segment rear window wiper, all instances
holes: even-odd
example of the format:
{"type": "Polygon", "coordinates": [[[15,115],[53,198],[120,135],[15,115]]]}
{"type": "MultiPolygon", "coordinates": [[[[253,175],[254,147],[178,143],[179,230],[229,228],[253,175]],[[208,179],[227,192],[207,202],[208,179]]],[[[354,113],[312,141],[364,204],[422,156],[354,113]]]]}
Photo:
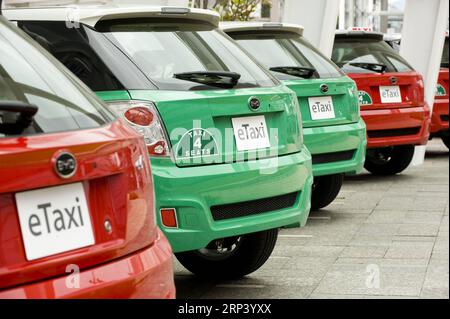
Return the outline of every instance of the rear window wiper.
{"type": "Polygon", "coordinates": [[[316,72],[316,69],[307,67],[291,66],[281,66],[277,67],[271,67],[270,70],[271,71],[282,73],[293,76],[308,79],[312,77],[316,72]]]}
{"type": "Polygon", "coordinates": [[[0,133],[7,135],[18,135],[22,134],[25,129],[29,127],[32,123],[35,115],[38,111],[38,107],[37,106],[19,101],[0,101],[0,118],[2,119],[0,122],[0,133]],[[9,116],[5,113],[15,113],[18,115],[9,116]]]}
{"type": "Polygon", "coordinates": [[[173,75],[174,78],[182,80],[194,82],[216,87],[228,89],[235,87],[238,83],[241,76],[240,74],[233,72],[225,72],[203,71],[193,72],[178,73],[173,75]]]}
{"type": "Polygon", "coordinates": [[[349,65],[360,68],[366,69],[374,72],[381,73],[385,73],[386,69],[387,71],[387,66],[383,64],[371,63],[367,63],[351,62],[353,63],[349,63],[349,65]]]}

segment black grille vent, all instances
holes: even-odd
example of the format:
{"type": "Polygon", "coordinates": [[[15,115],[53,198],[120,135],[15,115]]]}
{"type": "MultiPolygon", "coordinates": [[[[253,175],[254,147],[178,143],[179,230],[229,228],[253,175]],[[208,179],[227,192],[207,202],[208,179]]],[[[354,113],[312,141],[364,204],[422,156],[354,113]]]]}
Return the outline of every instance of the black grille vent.
{"type": "Polygon", "coordinates": [[[288,208],[293,207],[296,202],[299,192],[289,194],[245,202],[230,204],[210,207],[214,221],[218,221],[236,218],[254,215],[266,213],[288,208]]]}
{"type": "Polygon", "coordinates": [[[441,121],[448,122],[449,122],[449,115],[441,115],[441,121]]]}
{"type": "Polygon", "coordinates": [[[331,163],[334,162],[347,161],[353,159],[355,152],[355,150],[352,150],[348,151],[336,152],[332,153],[316,154],[312,156],[312,162],[314,165],[317,164],[331,163]]]}
{"type": "Polygon", "coordinates": [[[369,138],[378,138],[387,137],[400,136],[415,135],[419,133],[421,128],[419,127],[415,127],[413,128],[398,129],[384,130],[378,130],[368,131],[367,134],[368,134],[369,138]]]}

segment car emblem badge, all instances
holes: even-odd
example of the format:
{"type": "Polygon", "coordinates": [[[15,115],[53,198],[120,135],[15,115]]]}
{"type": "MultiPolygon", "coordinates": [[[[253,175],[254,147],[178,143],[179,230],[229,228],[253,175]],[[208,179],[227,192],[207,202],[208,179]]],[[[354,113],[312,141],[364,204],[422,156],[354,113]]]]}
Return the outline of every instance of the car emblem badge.
{"type": "Polygon", "coordinates": [[[55,171],[59,177],[66,179],[70,178],[75,175],[77,168],[77,162],[75,158],[71,153],[67,152],[63,152],[58,154],[54,160],[54,163],[53,163],[55,171]]]}
{"type": "Polygon", "coordinates": [[[323,93],[327,93],[329,90],[329,89],[328,85],[324,84],[323,83],[320,87],[321,92],[323,93]]]}
{"type": "Polygon", "coordinates": [[[253,97],[249,99],[249,107],[252,111],[256,111],[260,109],[261,105],[261,103],[259,99],[255,97],[253,97]]]}
{"type": "Polygon", "coordinates": [[[392,85],[397,85],[398,83],[398,79],[396,77],[392,77],[391,76],[390,81],[392,85]]]}

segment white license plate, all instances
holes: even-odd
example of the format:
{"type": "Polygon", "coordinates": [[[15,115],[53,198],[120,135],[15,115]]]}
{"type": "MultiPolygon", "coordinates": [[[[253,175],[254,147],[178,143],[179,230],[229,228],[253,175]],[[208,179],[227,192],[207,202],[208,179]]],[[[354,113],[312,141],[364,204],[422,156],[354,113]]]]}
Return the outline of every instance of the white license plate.
{"type": "Polygon", "coordinates": [[[402,103],[401,91],[399,86],[380,86],[379,88],[381,100],[382,103],[402,103]]]}
{"type": "Polygon", "coordinates": [[[271,147],[266,123],[264,116],[253,116],[251,117],[247,117],[233,118],[232,121],[234,133],[235,138],[238,151],[244,151],[261,149],[271,147]]]}
{"type": "Polygon", "coordinates": [[[17,207],[21,229],[27,260],[33,260],[92,245],[95,243],[89,211],[83,187],[81,183],[73,184],[17,193],[16,198],[17,207]]]}
{"type": "Polygon", "coordinates": [[[312,120],[317,120],[332,119],[336,118],[334,108],[333,101],[331,96],[324,96],[320,97],[312,97],[308,98],[309,105],[311,117],[312,120]]]}

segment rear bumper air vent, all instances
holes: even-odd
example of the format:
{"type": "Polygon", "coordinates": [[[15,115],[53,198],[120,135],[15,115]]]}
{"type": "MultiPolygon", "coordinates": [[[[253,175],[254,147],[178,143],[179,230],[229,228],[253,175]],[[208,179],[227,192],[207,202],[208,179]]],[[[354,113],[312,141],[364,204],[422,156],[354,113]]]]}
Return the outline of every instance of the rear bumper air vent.
{"type": "Polygon", "coordinates": [[[413,128],[396,129],[386,130],[378,130],[368,131],[367,133],[369,138],[378,138],[389,137],[402,136],[415,135],[419,134],[421,127],[415,127],[413,128]]]}
{"type": "Polygon", "coordinates": [[[312,156],[312,161],[313,165],[329,163],[336,162],[347,161],[353,159],[354,155],[356,151],[354,150],[349,150],[351,151],[346,151],[330,153],[318,154],[312,156]]]}
{"type": "Polygon", "coordinates": [[[261,214],[289,208],[294,206],[298,198],[299,192],[289,194],[245,202],[216,206],[211,207],[211,212],[214,220],[218,221],[243,217],[261,214]]]}

